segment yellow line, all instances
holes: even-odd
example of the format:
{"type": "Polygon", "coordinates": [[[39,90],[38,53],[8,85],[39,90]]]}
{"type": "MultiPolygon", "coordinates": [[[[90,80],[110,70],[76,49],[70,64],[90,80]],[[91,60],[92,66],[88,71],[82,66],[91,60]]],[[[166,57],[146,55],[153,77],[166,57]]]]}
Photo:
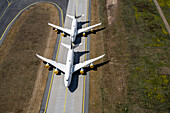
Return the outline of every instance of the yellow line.
{"type": "Polygon", "coordinates": [[[7,1],[9,5],[9,1],[7,0],[7,1]]]}
{"type": "Polygon", "coordinates": [[[64,109],[63,113],[65,113],[65,108],[66,104],[67,94],[68,88],[66,88],[65,98],[64,109]]]}
{"type": "MultiPolygon", "coordinates": [[[[18,16],[19,15],[23,12],[21,11],[23,11],[28,8],[32,6],[33,5],[40,3],[44,3],[42,2],[36,2],[32,4],[31,4],[20,11],[8,25],[2,35],[0,39],[1,40],[7,30],[11,24],[18,16]]],[[[62,22],[64,25],[63,20],[63,12],[61,8],[55,3],[51,2],[46,2],[49,3],[50,3],[57,6],[60,10],[62,15],[62,22]]]]}
{"type": "Polygon", "coordinates": [[[77,2],[76,13],[76,17],[77,15],[77,13],[79,0],[77,2]]]}
{"type": "MultiPolygon", "coordinates": [[[[52,81],[51,79],[50,88],[48,94],[48,95],[47,99],[44,113],[46,113],[47,108],[50,94],[51,91],[52,81]]],[[[50,3],[54,4],[60,9],[62,17],[62,23],[64,27],[63,16],[63,11],[62,10],[56,3],[50,2],[50,3]]],[[[57,61],[59,50],[60,45],[61,41],[61,36],[60,34],[60,38],[58,46],[57,53],[55,60],[56,61],[57,61]]],[[[54,76],[54,69],[53,72],[52,77],[54,76]]],[[[52,78],[52,79],[53,79],[54,78],[52,78]]]]}
{"type": "Polygon", "coordinates": [[[5,10],[1,16],[0,19],[1,21],[1,19],[4,15],[11,4],[15,2],[16,1],[12,2],[13,1],[10,2],[7,0],[8,4],[7,8],[5,10]]]}
{"type": "MultiPolygon", "coordinates": [[[[62,9],[58,6],[59,5],[53,2],[36,2],[34,3],[33,3],[26,7],[20,11],[19,12],[14,18],[8,25],[2,35],[0,39],[1,40],[7,30],[11,24],[18,16],[19,15],[23,12],[21,11],[23,11],[28,8],[36,4],[41,3],[48,3],[52,4],[56,6],[60,9],[62,17],[62,23],[64,27],[63,17],[63,13],[62,9]]],[[[53,72],[50,84],[50,88],[48,94],[47,100],[44,113],[46,113],[48,103],[51,90],[52,83],[54,75],[54,70],[53,72]]],[[[58,53],[61,41],[61,37],[60,35],[60,39],[59,43],[56,57],[55,61],[56,61],[58,57],[58,53]]],[[[8,6],[9,7],[13,2],[12,1],[14,0],[12,0],[8,6]]],[[[7,11],[7,8],[6,9],[7,11]]]]}
{"type": "MultiPolygon", "coordinates": [[[[84,113],[84,108],[85,94],[85,85],[86,81],[85,83],[86,77],[87,76],[84,76],[84,80],[83,83],[84,81],[83,86],[83,100],[82,113],[84,113]]],[[[87,7],[87,20],[88,22],[88,17],[89,11],[88,13],[89,9],[89,0],[88,0],[87,7]]],[[[87,50],[87,38],[86,38],[85,51],[87,50]]],[[[87,54],[85,54],[85,62],[87,59],[87,54]]]]}

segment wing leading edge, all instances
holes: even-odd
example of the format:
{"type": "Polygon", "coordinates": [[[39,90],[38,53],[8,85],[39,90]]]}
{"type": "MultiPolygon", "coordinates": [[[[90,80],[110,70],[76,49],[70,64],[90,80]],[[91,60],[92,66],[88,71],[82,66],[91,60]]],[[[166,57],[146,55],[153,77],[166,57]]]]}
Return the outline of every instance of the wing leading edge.
{"type": "Polygon", "coordinates": [[[60,70],[65,73],[66,69],[66,65],[59,63],[58,63],[54,61],[43,57],[37,54],[36,55],[37,57],[46,62],[50,64],[60,70]]]}
{"type": "Polygon", "coordinates": [[[74,68],[74,71],[76,71],[89,64],[105,56],[105,54],[102,55],[96,58],[88,60],[82,63],[76,64],[74,68]]]}
{"type": "Polygon", "coordinates": [[[63,32],[67,33],[67,34],[71,35],[71,30],[66,28],[61,27],[50,23],[48,23],[48,25],[60,30],[63,32]]]}
{"type": "Polygon", "coordinates": [[[100,23],[97,24],[84,28],[78,30],[78,34],[79,34],[86,31],[98,26],[102,24],[100,23]]]}

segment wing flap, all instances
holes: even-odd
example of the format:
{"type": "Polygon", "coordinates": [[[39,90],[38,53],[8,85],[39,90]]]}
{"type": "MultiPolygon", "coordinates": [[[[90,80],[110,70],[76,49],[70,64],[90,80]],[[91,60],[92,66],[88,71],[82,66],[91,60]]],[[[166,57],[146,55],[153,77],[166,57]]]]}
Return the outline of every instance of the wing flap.
{"type": "Polygon", "coordinates": [[[66,66],[64,64],[58,63],[54,61],[43,57],[37,54],[36,55],[37,57],[44,61],[57,68],[63,72],[65,73],[66,69],[66,66]]]}
{"type": "Polygon", "coordinates": [[[48,25],[60,30],[63,32],[67,33],[67,34],[71,35],[71,30],[66,28],[61,27],[50,23],[48,23],[48,25]]]}
{"type": "Polygon", "coordinates": [[[93,28],[98,26],[102,24],[100,23],[97,24],[84,28],[78,30],[78,34],[79,34],[93,28]]]}
{"type": "Polygon", "coordinates": [[[84,67],[89,64],[105,56],[105,54],[102,55],[96,58],[88,60],[82,63],[76,64],[74,68],[74,71],[76,71],[82,68],[83,67],[84,67]]]}

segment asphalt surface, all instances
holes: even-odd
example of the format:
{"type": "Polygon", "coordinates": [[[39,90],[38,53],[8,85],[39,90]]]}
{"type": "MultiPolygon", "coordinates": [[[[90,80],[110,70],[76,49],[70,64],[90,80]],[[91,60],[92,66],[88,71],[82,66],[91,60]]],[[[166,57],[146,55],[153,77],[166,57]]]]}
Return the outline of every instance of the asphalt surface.
{"type": "MultiPolygon", "coordinates": [[[[42,110],[41,109],[40,113],[44,112],[51,113],[88,113],[88,102],[89,96],[88,98],[89,92],[89,74],[83,75],[79,75],[79,72],[73,75],[70,87],[66,88],[64,85],[64,74],[58,75],[52,74],[51,81],[50,79],[51,83],[49,85],[49,89],[47,97],[46,104],[45,108],[41,106],[42,110]]],[[[76,4],[77,6],[77,15],[85,14],[84,15],[86,16],[79,18],[79,27],[84,27],[88,25],[88,23],[86,24],[85,25],[86,21],[90,19],[89,15],[90,7],[89,5],[90,1],[86,0],[70,0],[68,4],[67,13],[68,14],[70,15],[74,15],[74,11],[76,4]]],[[[75,63],[83,62],[89,58],[89,53],[85,55],[90,48],[90,37],[77,37],[76,43],[81,43],[83,44],[75,49],[75,63]]],[[[60,45],[61,41],[63,43],[70,44],[70,40],[69,37],[61,37],[61,39],[59,42],[59,46],[58,44],[59,49],[56,56],[56,61],[65,64],[66,62],[67,53],[67,49],[60,45]]],[[[69,28],[71,27],[72,19],[66,17],[65,22],[65,28],[69,28]]]]}
{"type": "Polygon", "coordinates": [[[65,16],[68,3],[68,0],[0,0],[0,47],[7,34],[9,30],[12,25],[16,20],[22,13],[24,11],[29,8],[29,6],[35,5],[36,3],[47,2],[45,3],[50,3],[54,5],[55,3],[57,4],[56,7],[59,10],[60,14],[61,15],[62,12],[63,14],[63,16],[61,16],[60,16],[60,21],[61,19],[60,24],[61,24],[62,19],[61,17],[63,17],[63,20],[65,20],[65,16]],[[60,12],[60,7],[63,10],[61,11],[60,12]]]}

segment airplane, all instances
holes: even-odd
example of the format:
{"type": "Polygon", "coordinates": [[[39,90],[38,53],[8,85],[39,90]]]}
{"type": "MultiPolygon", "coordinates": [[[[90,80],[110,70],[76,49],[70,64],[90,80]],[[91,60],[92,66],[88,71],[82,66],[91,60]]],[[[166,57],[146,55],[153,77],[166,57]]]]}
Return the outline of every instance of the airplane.
{"type": "Polygon", "coordinates": [[[37,54],[35,55],[39,58],[45,62],[46,62],[46,63],[45,67],[48,68],[52,67],[51,66],[55,68],[54,73],[57,75],[59,71],[59,70],[63,72],[64,73],[65,73],[64,79],[64,83],[65,87],[69,87],[70,83],[71,83],[72,75],[75,71],[80,70],[80,73],[83,74],[84,72],[83,66],[84,67],[90,64],[90,68],[93,68],[94,67],[93,62],[103,57],[104,57],[105,54],[102,55],[96,58],[88,60],[82,63],[74,64],[73,65],[74,59],[74,48],[75,48],[79,45],[81,44],[75,45],[73,47],[73,44],[69,45],[62,43],[61,42],[62,46],[63,46],[68,49],[67,60],[66,59],[66,64],[57,63],[57,62],[50,59],[45,58],[37,54]]]}
{"type": "Polygon", "coordinates": [[[72,16],[67,14],[67,16],[71,18],[72,20],[72,22],[71,29],[64,28],[50,23],[47,24],[50,26],[52,26],[54,31],[59,33],[62,32],[61,35],[64,36],[69,35],[70,37],[70,39],[73,43],[76,39],[76,36],[81,33],[83,33],[83,37],[84,36],[87,34],[85,33],[87,30],[91,30],[91,32],[93,32],[93,28],[98,26],[102,24],[100,23],[96,24],[85,28],[77,29],[77,21],[78,23],[77,19],[83,16],[84,16],[84,14],[79,16],[76,16],[76,9],[75,12],[75,16],[72,16]]]}

